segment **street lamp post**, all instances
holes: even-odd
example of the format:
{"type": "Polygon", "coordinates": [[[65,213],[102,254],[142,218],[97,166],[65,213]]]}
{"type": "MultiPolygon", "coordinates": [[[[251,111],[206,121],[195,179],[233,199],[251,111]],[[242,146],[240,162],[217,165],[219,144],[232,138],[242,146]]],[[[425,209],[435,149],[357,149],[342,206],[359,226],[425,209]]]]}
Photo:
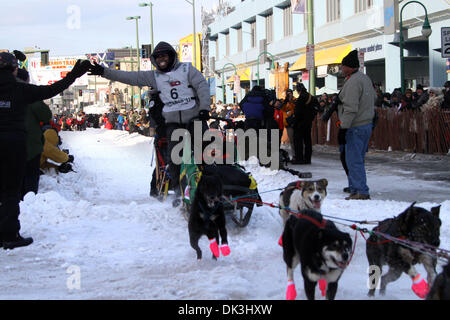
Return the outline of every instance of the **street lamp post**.
{"type": "MultiPolygon", "coordinates": [[[[137,70],[140,71],[140,65],[139,42],[138,22],[138,19],[142,18],[139,16],[135,16],[133,17],[128,17],[125,19],[130,20],[135,20],[136,22],[136,36],[137,46],[136,50],[137,56],[137,70]]],[[[141,90],[139,87],[139,99],[138,106],[141,107],[141,90]]],[[[134,97],[133,98],[134,100],[134,97]]]]}
{"type": "Polygon", "coordinates": [[[400,39],[399,41],[400,51],[401,79],[401,86],[402,94],[404,94],[406,88],[405,84],[404,67],[404,47],[403,24],[403,11],[406,6],[412,3],[416,3],[420,5],[424,8],[425,12],[425,19],[422,28],[422,35],[426,38],[428,39],[432,32],[430,24],[428,18],[427,10],[426,8],[421,2],[417,1],[408,1],[402,8],[400,14],[400,39]]]}
{"type": "Polygon", "coordinates": [[[187,2],[192,5],[193,9],[193,62],[195,69],[197,66],[196,61],[197,63],[196,54],[196,39],[197,39],[196,35],[196,31],[195,12],[195,0],[190,1],[188,0],[184,0],[187,2]]]}
{"type": "MultiPolygon", "coordinates": [[[[307,11],[308,20],[307,18],[308,26],[308,44],[313,45],[314,45],[315,42],[314,37],[314,17],[313,0],[308,0],[307,7],[307,11]]],[[[311,95],[315,96],[316,92],[315,89],[316,89],[315,85],[316,75],[315,65],[314,64],[311,70],[309,70],[309,90],[311,95]]]]}
{"type": "Polygon", "coordinates": [[[237,74],[237,70],[236,66],[232,63],[228,63],[224,65],[222,69],[222,100],[224,104],[225,102],[225,76],[224,71],[225,73],[225,67],[228,65],[233,66],[235,71],[235,75],[237,74]]]}
{"type": "MultiPolygon", "coordinates": [[[[124,49],[128,49],[130,50],[129,54],[131,63],[130,64],[131,66],[130,71],[133,71],[133,64],[134,64],[132,52],[132,46],[128,46],[123,48],[124,49]]],[[[131,86],[131,91],[130,89],[131,97],[130,104],[131,110],[133,110],[134,104],[134,86],[131,86]]]]}
{"type": "Polygon", "coordinates": [[[259,60],[261,55],[263,54],[267,54],[271,56],[272,60],[271,65],[271,69],[273,69],[275,68],[274,63],[274,58],[272,54],[266,51],[264,51],[260,53],[257,58],[257,84],[259,87],[260,83],[260,77],[259,60]]]}
{"type": "MultiPolygon", "coordinates": [[[[153,3],[151,2],[147,3],[140,3],[139,5],[140,7],[144,7],[149,6],[150,10],[150,28],[151,46],[151,52],[153,52],[154,48],[154,42],[153,25],[153,15],[152,11],[153,3]]],[[[149,57],[151,53],[148,53],[149,57]]],[[[152,68],[153,70],[153,66],[152,64],[152,68]]]]}

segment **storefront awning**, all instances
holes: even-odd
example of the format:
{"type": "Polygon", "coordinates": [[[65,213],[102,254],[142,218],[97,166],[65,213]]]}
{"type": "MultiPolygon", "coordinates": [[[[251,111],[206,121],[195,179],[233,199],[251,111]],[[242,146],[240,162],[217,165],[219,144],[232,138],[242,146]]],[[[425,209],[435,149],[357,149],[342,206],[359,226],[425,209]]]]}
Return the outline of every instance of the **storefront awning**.
{"type": "MultiPolygon", "coordinates": [[[[349,43],[349,45],[345,45],[321,50],[315,52],[315,67],[326,65],[333,64],[340,64],[345,56],[352,51],[352,47],[349,43]]],[[[294,71],[306,69],[306,54],[303,54],[294,64],[289,70],[294,71]]]]}
{"type": "MultiPolygon", "coordinates": [[[[251,77],[251,69],[249,68],[245,69],[241,69],[237,70],[237,74],[240,78],[240,81],[250,81],[251,77]]],[[[234,82],[234,81],[234,74],[225,81],[228,83],[234,82]]]]}

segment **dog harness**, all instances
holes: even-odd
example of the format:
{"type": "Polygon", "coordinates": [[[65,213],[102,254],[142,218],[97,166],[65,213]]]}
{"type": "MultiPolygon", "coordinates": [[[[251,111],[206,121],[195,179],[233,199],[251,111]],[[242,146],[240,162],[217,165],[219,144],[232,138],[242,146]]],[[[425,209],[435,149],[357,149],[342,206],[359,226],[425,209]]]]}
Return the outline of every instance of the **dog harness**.
{"type": "Polygon", "coordinates": [[[218,209],[221,204],[221,202],[217,202],[213,208],[209,209],[205,209],[203,205],[199,202],[198,203],[198,204],[203,215],[204,219],[214,221],[217,216],[215,218],[212,213],[213,213],[218,209]]]}

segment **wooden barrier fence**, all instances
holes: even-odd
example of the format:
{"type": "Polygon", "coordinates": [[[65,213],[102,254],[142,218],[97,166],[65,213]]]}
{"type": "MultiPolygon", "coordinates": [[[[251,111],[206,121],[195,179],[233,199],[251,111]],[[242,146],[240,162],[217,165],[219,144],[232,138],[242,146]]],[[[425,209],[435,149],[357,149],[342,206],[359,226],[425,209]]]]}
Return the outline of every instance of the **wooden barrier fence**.
{"type": "MultiPolygon", "coordinates": [[[[390,146],[393,151],[400,151],[433,154],[447,154],[450,149],[450,111],[440,110],[429,110],[422,112],[407,111],[403,112],[398,112],[395,110],[384,110],[378,109],[378,123],[372,134],[369,146],[371,148],[381,150],[388,150],[390,146]]],[[[320,120],[321,113],[316,118],[313,123],[312,130],[312,140],[313,144],[338,146],[337,138],[338,130],[336,124],[338,115],[334,113],[331,118],[330,133],[330,140],[327,142],[327,130],[328,124],[320,120]]]]}

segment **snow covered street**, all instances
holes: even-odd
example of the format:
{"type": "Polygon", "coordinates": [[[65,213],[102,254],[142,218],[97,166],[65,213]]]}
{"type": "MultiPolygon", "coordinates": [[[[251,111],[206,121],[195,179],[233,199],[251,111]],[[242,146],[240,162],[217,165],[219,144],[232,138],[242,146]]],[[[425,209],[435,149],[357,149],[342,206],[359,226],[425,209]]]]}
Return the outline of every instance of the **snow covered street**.
{"type": "MultiPolygon", "coordinates": [[[[286,287],[286,267],[282,258],[282,248],[276,244],[282,231],[282,222],[277,209],[256,206],[247,228],[239,228],[229,219],[227,223],[231,255],[215,261],[211,259],[206,237],[201,238],[200,246],[204,254],[203,261],[197,261],[195,251],[190,247],[186,221],[178,209],[173,209],[169,200],[163,203],[148,197],[152,171],[151,162],[153,150],[152,138],[121,131],[97,129],[89,129],[81,132],[60,132],[64,148],[68,148],[75,157],[74,173],[41,176],[39,195],[28,194],[21,204],[21,235],[34,237],[34,242],[31,246],[8,251],[0,250],[0,288],[0,299],[163,299],[284,300],[286,287]]],[[[372,201],[346,201],[342,189],[345,185],[346,177],[337,157],[321,157],[313,153],[312,165],[294,168],[313,172],[313,179],[326,178],[329,182],[327,197],[322,208],[323,214],[358,220],[380,220],[398,215],[417,199],[417,205],[428,209],[441,203],[441,248],[450,249],[450,186],[448,181],[423,180],[405,172],[397,174],[386,162],[381,165],[368,161],[368,179],[372,201]]],[[[365,242],[358,233],[356,249],[352,261],[340,280],[336,300],[367,300],[368,265],[365,253],[365,242]]],[[[298,179],[287,172],[277,172],[248,163],[246,169],[252,172],[264,202],[278,203],[279,192],[263,193],[284,186],[298,179]]],[[[399,280],[389,285],[385,297],[376,294],[374,299],[417,300],[417,296],[411,291],[411,281],[405,274],[399,280]]],[[[295,271],[299,299],[306,300],[300,269],[295,271]]],[[[354,239],[356,232],[338,225],[354,239]]],[[[419,273],[427,274],[422,266],[418,266],[419,273]]],[[[315,298],[322,299],[317,289],[315,298]]],[[[441,271],[442,264],[438,264],[437,273],[441,271]]]]}

